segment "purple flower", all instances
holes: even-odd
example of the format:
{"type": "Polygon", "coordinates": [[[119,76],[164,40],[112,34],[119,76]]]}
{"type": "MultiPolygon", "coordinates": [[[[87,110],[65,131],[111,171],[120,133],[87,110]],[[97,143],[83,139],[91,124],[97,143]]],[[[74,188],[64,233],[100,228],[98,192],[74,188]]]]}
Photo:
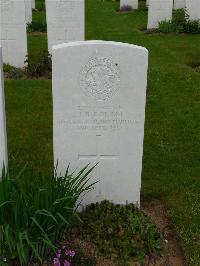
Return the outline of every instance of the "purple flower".
{"type": "Polygon", "coordinates": [[[65,253],[66,256],[74,257],[75,255],[75,251],[71,250],[67,250],[66,248],[65,253]]]}
{"type": "Polygon", "coordinates": [[[61,265],[60,262],[59,258],[54,258],[53,262],[54,266],[60,266],[61,265]]]}
{"type": "Polygon", "coordinates": [[[66,259],[64,262],[64,266],[70,266],[71,265],[70,262],[69,263],[66,259]]]}
{"type": "Polygon", "coordinates": [[[61,249],[57,250],[56,254],[56,258],[58,258],[59,259],[61,255],[61,249]]]}

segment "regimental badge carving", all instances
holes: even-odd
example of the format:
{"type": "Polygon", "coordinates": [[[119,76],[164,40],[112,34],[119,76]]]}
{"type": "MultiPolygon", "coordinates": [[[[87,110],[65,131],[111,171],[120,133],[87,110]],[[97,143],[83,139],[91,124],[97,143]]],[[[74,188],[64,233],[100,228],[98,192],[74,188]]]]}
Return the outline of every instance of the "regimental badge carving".
{"type": "Polygon", "coordinates": [[[116,64],[109,58],[92,58],[82,69],[80,75],[80,85],[86,96],[92,97],[94,100],[99,101],[105,101],[110,99],[119,91],[120,87],[120,77],[119,68],[117,62],[116,64]]]}

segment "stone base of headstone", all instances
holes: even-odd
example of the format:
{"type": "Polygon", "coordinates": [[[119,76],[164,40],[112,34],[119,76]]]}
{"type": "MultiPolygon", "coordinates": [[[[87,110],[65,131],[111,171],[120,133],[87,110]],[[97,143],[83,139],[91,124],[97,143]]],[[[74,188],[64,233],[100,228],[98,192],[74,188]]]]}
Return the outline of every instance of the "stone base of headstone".
{"type": "Polygon", "coordinates": [[[138,9],[138,0],[120,0],[120,8],[124,7],[125,6],[129,6],[133,9],[138,9]]]}

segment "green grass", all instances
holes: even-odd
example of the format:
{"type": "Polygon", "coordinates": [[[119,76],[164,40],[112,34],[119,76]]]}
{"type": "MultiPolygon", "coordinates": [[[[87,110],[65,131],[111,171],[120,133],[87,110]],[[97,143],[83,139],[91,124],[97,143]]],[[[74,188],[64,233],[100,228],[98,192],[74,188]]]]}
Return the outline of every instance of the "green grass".
{"type": "MultiPolygon", "coordinates": [[[[116,12],[120,2],[96,0],[86,0],[86,39],[97,39],[119,41],[145,46],[149,51],[149,67],[146,114],[143,167],[142,178],[142,198],[162,198],[165,202],[168,213],[176,229],[188,262],[192,266],[199,265],[200,257],[200,219],[199,206],[200,198],[199,193],[200,189],[198,161],[198,121],[199,111],[198,98],[200,86],[200,74],[186,64],[200,63],[200,35],[154,34],[148,35],[139,30],[145,28],[147,23],[147,11],[143,10],[121,14],[116,12]]],[[[5,81],[9,153],[9,164],[11,173],[18,171],[22,165],[28,162],[34,169],[46,174],[52,169],[52,116],[51,93],[51,82],[47,80],[33,80],[5,81]]],[[[46,36],[28,36],[29,53],[38,58],[42,50],[47,49],[46,36]]],[[[44,13],[34,15],[34,19],[44,19],[44,13]]]]}
{"type": "Polygon", "coordinates": [[[39,22],[43,23],[46,22],[46,16],[45,11],[34,11],[33,14],[33,20],[39,22]]]}

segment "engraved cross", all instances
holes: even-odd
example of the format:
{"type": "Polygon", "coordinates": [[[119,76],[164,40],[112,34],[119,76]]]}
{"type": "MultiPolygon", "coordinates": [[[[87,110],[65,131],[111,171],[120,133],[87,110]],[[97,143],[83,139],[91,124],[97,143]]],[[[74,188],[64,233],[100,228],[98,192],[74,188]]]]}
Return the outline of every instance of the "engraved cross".
{"type": "Polygon", "coordinates": [[[100,162],[104,160],[117,160],[119,156],[117,155],[119,154],[108,154],[102,153],[104,154],[99,153],[99,149],[100,145],[101,135],[99,134],[100,135],[96,135],[96,153],[94,154],[79,154],[78,157],[79,160],[92,160],[96,162],[96,163],[100,162]]]}

